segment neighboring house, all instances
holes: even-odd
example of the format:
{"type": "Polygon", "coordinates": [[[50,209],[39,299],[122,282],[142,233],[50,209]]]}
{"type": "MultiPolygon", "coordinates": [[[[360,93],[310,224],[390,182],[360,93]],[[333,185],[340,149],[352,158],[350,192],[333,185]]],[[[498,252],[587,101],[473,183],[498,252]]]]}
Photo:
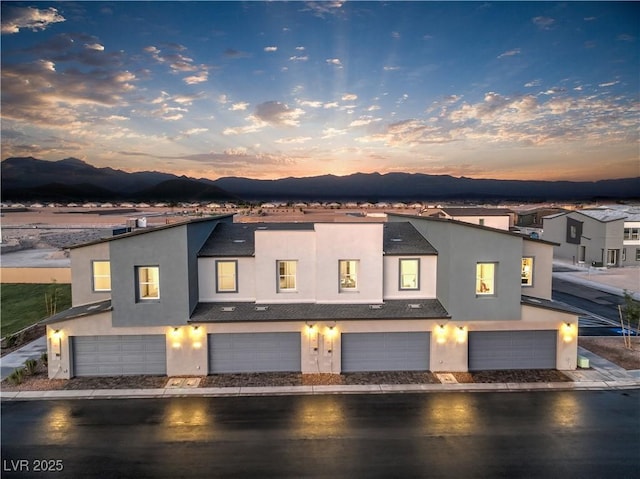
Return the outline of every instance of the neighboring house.
{"type": "Polygon", "coordinates": [[[625,233],[627,213],[608,209],[586,209],[582,210],[570,211],[543,217],[543,238],[558,244],[555,248],[554,256],[560,259],[570,260],[574,263],[598,266],[617,267],[627,264],[637,264],[633,248],[636,244],[640,246],[637,234],[635,241],[632,224],[640,223],[629,223],[629,239],[625,240],[625,233]],[[630,248],[633,252],[629,253],[630,248]]]}
{"type": "Polygon", "coordinates": [[[514,225],[514,212],[508,209],[502,208],[466,207],[443,207],[433,216],[460,221],[468,223],[500,229],[509,231],[514,225]]]}
{"type": "Polygon", "coordinates": [[[440,371],[534,368],[572,369],[576,368],[578,312],[551,299],[552,244],[500,230],[450,220],[389,214],[387,223],[233,223],[232,215],[213,217],[138,231],[71,248],[73,306],[46,320],[50,378],[131,374],[200,375],[219,373],[287,371],[317,373],[397,370],[440,371]]]}

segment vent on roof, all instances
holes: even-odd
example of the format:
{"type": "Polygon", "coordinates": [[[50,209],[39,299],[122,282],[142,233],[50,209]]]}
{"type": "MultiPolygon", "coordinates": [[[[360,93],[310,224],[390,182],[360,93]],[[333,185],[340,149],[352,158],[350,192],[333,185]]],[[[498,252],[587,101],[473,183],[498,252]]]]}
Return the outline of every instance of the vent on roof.
{"type": "Polygon", "coordinates": [[[243,243],[247,241],[243,239],[242,239],[233,239],[232,242],[235,243],[243,243]]]}
{"type": "Polygon", "coordinates": [[[256,228],[259,230],[265,230],[268,228],[265,226],[260,226],[256,228]]]}
{"type": "Polygon", "coordinates": [[[383,304],[370,304],[369,307],[369,309],[374,310],[379,310],[383,308],[383,304]]]}
{"type": "Polygon", "coordinates": [[[423,305],[419,303],[410,303],[412,304],[408,304],[408,308],[411,309],[422,309],[423,307],[423,305]]]}
{"type": "Polygon", "coordinates": [[[233,306],[230,306],[226,307],[221,307],[221,311],[224,312],[231,312],[235,311],[236,308],[233,306]]]}
{"type": "Polygon", "coordinates": [[[529,298],[529,301],[535,303],[541,304],[541,301],[537,299],[533,298],[529,298]]]}
{"type": "Polygon", "coordinates": [[[98,305],[93,305],[88,307],[87,310],[93,310],[101,307],[101,305],[97,304],[98,305]]]}
{"type": "Polygon", "coordinates": [[[394,242],[401,242],[404,240],[401,238],[391,238],[391,241],[394,242]]]}
{"type": "Polygon", "coordinates": [[[267,311],[269,307],[270,306],[255,306],[255,310],[258,311],[267,311]]]}

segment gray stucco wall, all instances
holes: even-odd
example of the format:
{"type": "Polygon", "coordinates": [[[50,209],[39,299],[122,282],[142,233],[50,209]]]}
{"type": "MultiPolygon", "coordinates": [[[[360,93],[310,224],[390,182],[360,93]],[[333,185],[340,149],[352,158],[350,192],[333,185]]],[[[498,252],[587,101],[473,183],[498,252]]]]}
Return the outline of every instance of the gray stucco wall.
{"type": "Polygon", "coordinates": [[[111,292],[97,292],[93,291],[93,270],[92,262],[95,260],[110,260],[109,243],[100,243],[82,247],[75,248],[70,251],[72,282],[71,286],[72,292],[72,305],[75,306],[106,300],[111,296],[111,292]]]}
{"type": "MultiPolygon", "coordinates": [[[[438,251],[437,297],[451,315],[453,320],[509,320],[520,319],[521,309],[521,264],[523,248],[522,239],[511,235],[453,223],[416,218],[408,219],[414,226],[438,251]],[[475,292],[476,266],[478,262],[497,262],[496,285],[496,294],[491,296],[477,296],[475,292]]],[[[394,217],[390,214],[389,221],[406,221],[407,218],[394,217]]]]}
{"type": "Polygon", "coordinates": [[[565,215],[543,219],[543,239],[561,244],[553,248],[555,258],[568,260],[577,263],[579,259],[579,246],[585,246],[585,264],[589,265],[594,262],[606,261],[607,249],[619,249],[618,260],[621,265],[621,253],[623,246],[623,233],[624,223],[623,219],[606,222],[602,222],[578,212],[573,212],[565,215]],[[579,244],[568,243],[566,239],[567,221],[568,217],[582,223],[582,233],[579,244]]]}

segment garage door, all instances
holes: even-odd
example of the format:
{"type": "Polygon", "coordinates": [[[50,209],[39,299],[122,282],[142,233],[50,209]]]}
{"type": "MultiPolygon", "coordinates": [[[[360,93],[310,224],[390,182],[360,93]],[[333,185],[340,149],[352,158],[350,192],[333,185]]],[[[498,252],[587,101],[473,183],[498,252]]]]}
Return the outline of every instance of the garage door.
{"type": "Polygon", "coordinates": [[[209,356],[209,373],[273,372],[301,372],[301,344],[300,333],[227,333],[225,334],[208,334],[209,356]]]}
{"type": "Polygon", "coordinates": [[[110,376],[143,374],[156,375],[166,375],[166,343],[164,335],[122,335],[117,336],[84,336],[72,337],[73,376],[110,376]]]}
{"type": "Polygon", "coordinates": [[[430,332],[401,332],[399,333],[343,333],[341,346],[342,350],[342,372],[387,371],[425,371],[429,369],[429,358],[430,332]]]}
{"type": "Polygon", "coordinates": [[[469,332],[469,370],[527,369],[556,369],[556,343],[557,332],[553,330],[542,330],[540,331],[503,331],[469,332]]]}

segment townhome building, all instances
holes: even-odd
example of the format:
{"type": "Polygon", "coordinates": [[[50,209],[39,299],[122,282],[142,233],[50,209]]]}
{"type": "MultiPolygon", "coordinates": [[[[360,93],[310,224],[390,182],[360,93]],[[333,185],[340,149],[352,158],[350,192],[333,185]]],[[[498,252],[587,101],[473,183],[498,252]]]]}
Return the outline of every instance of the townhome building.
{"type": "Polygon", "coordinates": [[[572,369],[576,368],[578,312],[551,299],[552,243],[493,228],[445,219],[389,214],[386,222],[324,223],[234,223],[232,215],[212,217],[131,232],[71,248],[72,307],[46,320],[50,378],[144,374],[176,376],[256,372],[342,373],[366,371],[460,371],[494,369],[572,369]]]}
{"type": "Polygon", "coordinates": [[[574,263],[602,267],[640,266],[640,211],[632,208],[621,209],[605,207],[562,212],[557,214],[547,216],[543,218],[543,237],[557,244],[555,248],[555,256],[559,259],[563,259],[574,263]]]}

